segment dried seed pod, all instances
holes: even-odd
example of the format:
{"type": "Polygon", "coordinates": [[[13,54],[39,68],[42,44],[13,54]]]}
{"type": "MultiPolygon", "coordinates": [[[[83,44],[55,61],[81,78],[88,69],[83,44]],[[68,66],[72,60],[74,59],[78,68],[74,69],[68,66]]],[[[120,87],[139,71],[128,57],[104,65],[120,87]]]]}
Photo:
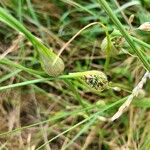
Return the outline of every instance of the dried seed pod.
{"type": "Polygon", "coordinates": [[[144,23],[138,27],[139,30],[144,31],[150,31],[150,22],[146,22],[144,23]]]}

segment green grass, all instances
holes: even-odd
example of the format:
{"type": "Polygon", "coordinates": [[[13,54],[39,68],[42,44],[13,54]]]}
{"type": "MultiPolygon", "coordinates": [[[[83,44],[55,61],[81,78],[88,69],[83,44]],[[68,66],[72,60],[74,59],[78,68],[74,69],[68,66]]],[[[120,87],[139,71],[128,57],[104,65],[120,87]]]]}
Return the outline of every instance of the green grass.
{"type": "Polygon", "coordinates": [[[60,74],[64,69],[64,64],[61,58],[58,58],[54,65],[53,63],[56,58],[56,54],[54,53],[52,49],[48,49],[38,38],[31,34],[31,32],[27,30],[24,26],[8,13],[2,8],[0,8],[0,20],[16,30],[20,33],[24,35],[33,45],[37,51],[38,52],[38,56],[40,59],[41,65],[43,69],[48,74],[51,76],[56,76],[60,74]]]}
{"type": "Polygon", "coordinates": [[[138,96],[134,98],[132,103],[127,110],[116,121],[111,122],[109,118],[113,116],[121,105],[126,101],[134,88],[140,81],[146,70],[150,70],[149,58],[150,40],[150,34],[137,29],[145,21],[149,21],[148,1],[144,0],[132,1],[118,1],[121,7],[116,6],[117,1],[93,0],[86,1],[80,0],[75,1],[71,0],[52,1],[46,0],[42,1],[20,0],[7,1],[1,0],[0,5],[0,55],[10,47],[20,34],[24,37],[15,49],[0,60],[0,136],[1,141],[0,146],[1,149],[47,149],[45,150],[54,149],[79,149],[83,150],[87,149],[121,149],[125,147],[129,149],[147,150],[150,149],[149,141],[150,137],[149,130],[150,87],[148,79],[138,96]],[[130,24],[127,20],[132,14],[136,15],[130,24]],[[72,41],[64,50],[63,46],[70,40],[72,41]],[[75,34],[79,34],[76,38],[72,38],[75,34]],[[63,49],[59,58],[60,51],[63,47],[63,49]],[[140,10],[140,14],[136,13],[140,10]]]}

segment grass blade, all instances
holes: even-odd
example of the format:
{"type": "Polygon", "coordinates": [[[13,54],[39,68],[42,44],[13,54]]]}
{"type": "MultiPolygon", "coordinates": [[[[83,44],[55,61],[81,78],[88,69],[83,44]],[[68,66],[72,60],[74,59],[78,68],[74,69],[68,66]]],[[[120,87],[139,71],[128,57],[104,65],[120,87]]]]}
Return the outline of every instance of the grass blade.
{"type": "Polygon", "coordinates": [[[1,21],[5,23],[14,29],[26,36],[26,37],[33,45],[36,49],[39,55],[40,60],[39,60],[44,71],[51,76],[56,76],[60,74],[64,69],[64,64],[61,58],[58,58],[56,62],[54,63],[53,63],[57,56],[53,51],[53,50],[46,47],[38,38],[33,35],[18,21],[12,16],[4,9],[0,7],[0,21],[1,21]]]}
{"type": "Polygon", "coordinates": [[[145,55],[139,50],[138,50],[134,44],[133,40],[132,39],[128,33],[124,28],[123,26],[117,17],[116,17],[111,9],[105,0],[98,0],[98,3],[102,6],[109,16],[114,23],[122,34],[131,47],[132,49],[136,54],[143,64],[145,68],[149,71],[150,71],[150,65],[148,61],[147,60],[146,55],[145,55]]]}

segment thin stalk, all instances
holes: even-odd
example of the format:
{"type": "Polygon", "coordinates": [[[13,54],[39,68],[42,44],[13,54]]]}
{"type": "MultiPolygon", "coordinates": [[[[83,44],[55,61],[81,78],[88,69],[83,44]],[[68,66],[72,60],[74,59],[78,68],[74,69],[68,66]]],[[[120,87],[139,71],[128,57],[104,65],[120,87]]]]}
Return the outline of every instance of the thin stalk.
{"type": "Polygon", "coordinates": [[[94,123],[95,120],[98,119],[99,116],[104,112],[110,109],[115,107],[119,104],[123,102],[126,98],[126,97],[117,101],[112,104],[106,106],[101,110],[97,112],[94,114],[93,114],[90,116],[86,118],[80,122],[76,124],[68,129],[64,131],[52,138],[47,142],[43,144],[37,148],[36,149],[36,150],[40,150],[47,144],[48,144],[56,139],[62,135],[65,134],[70,131],[83,124],[88,123],[84,126],[89,127],[87,126],[93,123],[94,123]]]}
{"type": "Polygon", "coordinates": [[[149,71],[150,71],[150,65],[146,58],[146,57],[139,49],[138,50],[134,44],[133,40],[128,33],[124,28],[120,21],[119,20],[115,15],[111,9],[108,4],[105,0],[98,0],[98,2],[104,9],[114,23],[122,34],[126,40],[129,44],[132,49],[136,54],[143,64],[145,68],[149,71]]]}
{"type": "Polygon", "coordinates": [[[10,78],[13,76],[17,75],[17,74],[23,70],[19,69],[17,70],[16,70],[0,78],[0,83],[1,83],[10,78]]]}
{"type": "Polygon", "coordinates": [[[0,91],[12,88],[17,87],[28,85],[42,82],[52,80],[51,78],[40,78],[42,79],[38,79],[26,81],[18,83],[5,86],[0,87],[0,91]]]}
{"type": "Polygon", "coordinates": [[[64,64],[61,58],[60,57],[54,65],[53,63],[57,56],[53,51],[53,50],[46,47],[38,38],[31,34],[31,32],[26,29],[19,21],[12,16],[4,9],[0,7],[0,22],[1,20],[4,24],[5,23],[14,29],[18,31],[18,32],[23,34],[33,45],[36,49],[38,53],[41,65],[44,71],[51,76],[56,76],[60,74],[64,69],[64,64]]]}
{"type": "Polygon", "coordinates": [[[3,136],[9,135],[17,132],[20,131],[33,127],[43,124],[51,122],[52,123],[58,120],[69,116],[73,116],[79,114],[81,112],[83,112],[87,110],[89,111],[95,108],[97,106],[93,105],[91,106],[89,106],[83,109],[83,108],[78,109],[70,112],[63,112],[65,113],[58,114],[54,116],[49,118],[49,119],[42,121],[32,124],[30,124],[30,125],[17,128],[11,131],[4,132],[0,132],[0,137],[3,136]]]}
{"type": "Polygon", "coordinates": [[[13,67],[23,70],[28,73],[34,75],[45,75],[45,73],[41,71],[37,71],[23,66],[20,64],[14,62],[6,58],[5,58],[1,60],[0,59],[0,64],[8,65],[12,67],[13,67]]]}
{"type": "MultiPolygon", "coordinates": [[[[13,84],[5,86],[0,87],[0,91],[5,90],[11,88],[12,88],[28,85],[38,83],[52,80],[63,79],[61,80],[69,79],[80,78],[87,75],[99,75],[100,79],[101,80],[105,80],[107,79],[104,73],[103,73],[99,71],[96,71],[92,70],[94,71],[89,71],[81,72],[71,73],[68,75],[63,75],[56,77],[54,77],[44,78],[40,76],[40,78],[38,79],[30,80],[23,82],[13,84]]],[[[19,68],[21,69],[25,69],[24,66],[23,68],[19,68]]],[[[29,71],[30,73],[30,70],[26,70],[24,71],[29,71]]],[[[107,85],[107,82],[106,83],[107,85]]]]}
{"type": "Polygon", "coordinates": [[[150,45],[149,44],[144,42],[140,40],[135,37],[131,37],[133,36],[130,37],[138,44],[146,48],[150,49],[150,45]]]}
{"type": "MultiPolygon", "coordinates": [[[[136,44],[140,45],[148,49],[150,49],[150,45],[147,43],[143,41],[142,41],[139,39],[130,35],[130,37],[135,43],[136,41],[136,44]]],[[[120,36],[121,36],[123,35],[119,32],[115,32],[115,35],[120,36]]]]}
{"type": "MultiPolygon", "coordinates": [[[[87,103],[83,102],[85,101],[80,97],[80,95],[77,90],[72,84],[70,81],[66,80],[65,81],[69,86],[69,87],[72,91],[76,97],[76,99],[83,108],[86,108],[87,107],[87,103]]],[[[89,113],[90,112],[86,111],[86,114],[89,115],[89,113]]]]}

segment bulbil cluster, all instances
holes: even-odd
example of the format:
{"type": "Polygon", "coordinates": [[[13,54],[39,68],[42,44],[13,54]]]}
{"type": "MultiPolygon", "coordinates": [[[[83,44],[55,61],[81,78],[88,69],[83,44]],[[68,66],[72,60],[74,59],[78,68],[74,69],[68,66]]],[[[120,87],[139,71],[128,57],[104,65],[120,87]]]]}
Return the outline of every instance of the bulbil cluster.
{"type": "Polygon", "coordinates": [[[87,74],[83,76],[83,80],[87,85],[88,83],[88,87],[89,85],[90,87],[99,91],[102,91],[108,88],[108,81],[106,76],[103,72],[97,71],[93,72],[95,73],[92,72],[87,74]]]}

